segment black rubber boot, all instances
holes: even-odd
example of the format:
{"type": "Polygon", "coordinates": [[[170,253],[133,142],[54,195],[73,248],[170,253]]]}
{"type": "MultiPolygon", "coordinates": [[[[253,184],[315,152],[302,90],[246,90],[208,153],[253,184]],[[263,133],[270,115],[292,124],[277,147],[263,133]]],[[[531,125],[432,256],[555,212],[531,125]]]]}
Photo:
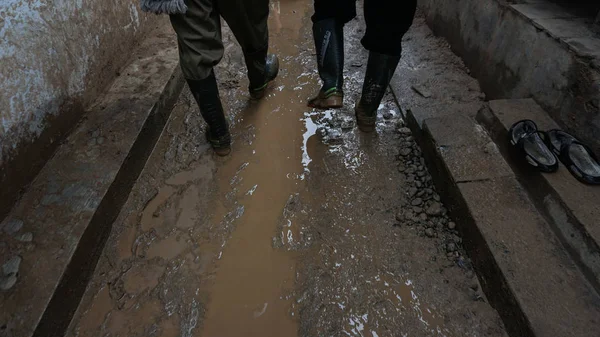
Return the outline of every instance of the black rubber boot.
{"type": "Polygon", "coordinates": [[[364,132],[374,132],[378,108],[399,62],[401,56],[393,56],[371,52],[370,51],[368,61],[367,68],[363,84],[361,99],[355,108],[355,112],[359,129],[364,132]]]}
{"type": "Polygon", "coordinates": [[[231,138],[227,121],[225,117],[219,94],[218,88],[214,72],[212,72],[209,76],[202,80],[187,80],[188,85],[199,107],[202,116],[208,125],[206,135],[207,139],[213,148],[216,154],[220,156],[227,156],[231,151],[231,138]]]}
{"type": "Polygon", "coordinates": [[[269,83],[277,77],[279,70],[279,62],[278,57],[274,54],[267,54],[267,49],[266,49],[252,53],[245,53],[244,55],[248,73],[249,83],[249,91],[252,99],[261,99],[264,95],[269,83]]]}
{"type": "Polygon", "coordinates": [[[323,85],[317,96],[309,100],[308,106],[319,109],[340,108],[343,104],[343,72],[344,56],[343,33],[343,24],[339,24],[335,19],[327,19],[313,23],[313,33],[317,56],[317,61],[318,69],[323,85]]]}

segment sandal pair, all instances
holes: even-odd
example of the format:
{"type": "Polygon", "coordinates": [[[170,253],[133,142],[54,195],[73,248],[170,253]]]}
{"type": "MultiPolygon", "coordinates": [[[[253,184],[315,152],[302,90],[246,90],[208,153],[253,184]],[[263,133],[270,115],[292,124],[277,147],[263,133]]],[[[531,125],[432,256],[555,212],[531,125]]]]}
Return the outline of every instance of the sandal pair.
{"type": "Polygon", "coordinates": [[[600,185],[600,162],[591,149],[576,138],[568,133],[561,130],[555,129],[546,132],[538,130],[537,125],[532,120],[521,120],[512,125],[509,131],[509,140],[512,146],[516,148],[529,164],[541,171],[549,173],[558,171],[559,161],[563,163],[574,177],[585,184],[596,185],[600,185]]]}

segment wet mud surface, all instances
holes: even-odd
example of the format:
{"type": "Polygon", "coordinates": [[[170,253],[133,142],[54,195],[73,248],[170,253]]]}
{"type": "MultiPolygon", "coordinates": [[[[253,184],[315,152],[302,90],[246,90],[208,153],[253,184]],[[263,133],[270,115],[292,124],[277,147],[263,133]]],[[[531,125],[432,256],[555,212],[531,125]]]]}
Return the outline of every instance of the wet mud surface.
{"type": "MultiPolygon", "coordinates": [[[[234,142],[231,157],[215,158],[202,136],[204,126],[191,95],[185,89],[155,150],[116,223],[92,281],[69,330],[68,336],[371,336],[506,336],[497,313],[486,303],[454,228],[461,225],[448,218],[412,137],[391,94],[381,103],[377,134],[363,135],[354,126],[353,107],[359,95],[367,57],[359,42],[364,28],[361,16],[348,25],[346,39],[345,108],[334,111],[317,111],[306,108],[306,100],[319,89],[310,28],[311,1],[276,1],[271,4],[271,47],[280,56],[282,71],[263,102],[249,103],[242,54],[229,33],[225,32],[226,55],[217,69],[222,98],[232,124],[234,142]]],[[[418,40],[424,22],[417,20],[410,38],[418,40]]]]}

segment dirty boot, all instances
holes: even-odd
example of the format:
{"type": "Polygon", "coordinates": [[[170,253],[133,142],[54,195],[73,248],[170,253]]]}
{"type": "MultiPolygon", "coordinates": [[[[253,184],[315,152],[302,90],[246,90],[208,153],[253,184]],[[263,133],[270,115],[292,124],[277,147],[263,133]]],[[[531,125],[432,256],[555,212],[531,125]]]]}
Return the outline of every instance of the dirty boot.
{"type": "Polygon", "coordinates": [[[269,83],[277,77],[279,70],[279,62],[278,57],[274,54],[267,54],[267,49],[252,53],[245,53],[244,56],[248,71],[248,76],[250,84],[249,89],[251,99],[257,100],[263,98],[269,83]]]}
{"type": "Polygon", "coordinates": [[[366,132],[374,132],[378,107],[385,93],[400,59],[400,56],[393,56],[371,52],[370,51],[368,61],[367,68],[363,84],[361,99],[355,108],[355,112],[358,126],[361,131],[366,132]]]}
{"type": "Polygon", "coordinates": [[[202,80],[187,80],[188,85],[199,107],[202,116],[208,125],[206,133],[207,140],[211,145],[218,156],[227,156],[231,151],[231,137],[221,102],[214,71],[209,76],[202,80]]]}
{"type": "Polygon", "coordinates": [[[323,85],[317,96],[309,100],[308,106],[320,109],[339,108],[343,106],[343,69],[344,57],[343,34],[343,25],[338,23],[335,19],[327,19],[313,23],[313,33],[317,55],[317,61],[318,69],[323,85]]]}

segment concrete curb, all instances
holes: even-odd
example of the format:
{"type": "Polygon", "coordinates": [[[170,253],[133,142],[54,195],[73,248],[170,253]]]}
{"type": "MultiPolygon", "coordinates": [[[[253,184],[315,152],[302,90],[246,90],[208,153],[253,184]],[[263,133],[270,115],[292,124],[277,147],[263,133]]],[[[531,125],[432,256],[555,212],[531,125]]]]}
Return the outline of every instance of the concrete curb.
{"type": "Polygon", "coordinates": [[[3,224],[4,229],[18,227],[16,232],[3,238],[6,257],[19,256],[22,260],[18,273],[17,283],[10,289],[2,293],[0,299],[0,321],[11,336],[63,336],[84,292],[108,237],[113,223],[147,161],[169,118],[173,107],[185,83],[179,67],[176,44],[168,29],[161,28],[144,41],[126,68],[108,91],[87,113],[83,121],[60,147],[13,209],[3,224]],[[14,239],[24,230],[34,237],[29,243],[14,239]]]}
{"type": "Polygon", "coordinates": [[[519,157],[512,152],[507,140],[508,130],[512,124],[522,119],[532,119],[542,131],[560,128],[556,124],[533,99],[504,100],[490,101],[489,108],[481,110],[477,116],[477,121],[484,125],[517,175],[520,182],[527,190],[532,199],[545,218],[591,284],[600,294],[600,210],[597,206],[600,195],[600,188],[582,184],[575,180],[562,165],[555,174],[542,174],[538,171],[533,169],[522,160],[512,160],[519,157]]]}
{"type": "Polygon", "coordinates": [[[483,129],[468,117],[460,115],[450,115],[439,118],[429,118],[419,123],[420,118],[408,110],[405,118],[422,148],[437,189],[459,227],[465,247],[471,259],[490,304],[498,311],[504,322],[507,332],[512,336],[589,336],[589,331],[600,328],[600,299],[583,277],[547,224],[528,197],[495,145],[483,129]]]}

